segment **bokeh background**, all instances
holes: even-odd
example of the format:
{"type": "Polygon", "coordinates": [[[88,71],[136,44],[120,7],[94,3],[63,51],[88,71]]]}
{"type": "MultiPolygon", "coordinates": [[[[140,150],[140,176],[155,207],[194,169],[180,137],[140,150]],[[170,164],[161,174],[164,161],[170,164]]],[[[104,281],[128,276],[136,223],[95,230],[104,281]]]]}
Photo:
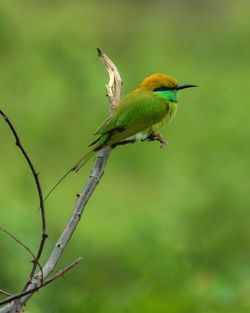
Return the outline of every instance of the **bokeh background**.
{"type": "MultiPolygon", "coordinates": [[[[39,171],[45,193],[65,171],[73,165],[93,138],[93,133],[108,114],[104,86],[108,76],[96,55],[96,47],[103,48],[119,68],[124,82],[123,95],[132,90],[146,76],[156,72],[166,73],[176,77],[180,83],[197,83],[200,88],[183,91],[177,117],[163,132],[169,142],[168,148],[160,150],[158,143],[140,143],[116,149],[109,160],[104,177],[90,201],[79,226],[57,267],[62,268],[81,255],[84,261],[62,279],[43,289],[29,301],[25,312],[96,313],[125,312],[217,313],[250,312],[250,215],[249,185],[250,135],[249,108],[250,3],[244,0],[210,1],[139,1],[83,0],[62,1],[9,0],[0,3],[0,108],[6,112],[16,127],[28,152],[39,171]]],[[[6,228],[33,249],[37,249],[40,237],[40,216],[37,210],[38,201],[32,177],[5,123],[0,120],[0,226],[6,228]]],[[[76,195],[82,188],[89,174],[93,162],[89,162],[77,175],[73,174],[62,184],[46,203],[49,236],[43,258],[44,262],[63,228],[74,204],[76,195]]],[[[30,255],[2,232],[0,238],[1,265],[0,270],[0,287],[14,294],[21,289],[30,269],[30,255]]]]}

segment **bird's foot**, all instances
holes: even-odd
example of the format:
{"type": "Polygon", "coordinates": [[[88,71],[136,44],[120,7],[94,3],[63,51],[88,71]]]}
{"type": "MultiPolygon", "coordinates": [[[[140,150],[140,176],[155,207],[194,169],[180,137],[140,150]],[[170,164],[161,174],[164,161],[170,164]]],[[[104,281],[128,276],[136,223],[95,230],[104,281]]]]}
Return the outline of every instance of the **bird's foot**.
{"type": "Polygon", "coordinates": [[[167,146],[168,143],[166,139],[160,135],[158,135],[160,134],[156,135],[154,140],[161,142],[160,143],[160,148],[164,148],[163,147],[167,146]]]}
{"type": "Polygon", "coordinates": [[[162,148],[168,144],[167,140],[159,134],[149,134],[149,136],[147,138],[148,141],[159,141],[160,143],[160,148],[162,148]]]}

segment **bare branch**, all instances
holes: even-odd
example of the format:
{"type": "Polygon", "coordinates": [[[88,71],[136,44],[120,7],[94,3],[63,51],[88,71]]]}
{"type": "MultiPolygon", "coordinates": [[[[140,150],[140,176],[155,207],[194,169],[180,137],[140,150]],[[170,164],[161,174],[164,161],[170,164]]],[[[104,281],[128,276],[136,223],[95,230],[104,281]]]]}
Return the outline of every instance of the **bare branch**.
{"type": "Polygon", "coordinates": [[[31,171],[34,178],[38,193],[41,211],[42,227],[42,234],[40,243],[37,254],[36,255],[34,259],[33,265],[27,282],[25,285],[24,290],[28,286],[30,282],[33,277],[39,262],[42,252],[43,251],[46,239],[48,236],[46,232],[46,220],[44,203],[43,198],[43,194],[40,182],[38,175],[39,175],[34,166],[31,160],[23,146],[17,133],[13,125],[5,113],[1,110],[0,109],[0,114],[3,118],[9,127],[16,141],[16,144],[21,151],[31,171]]]}
{"type": "MultiPolygon", "coordinates": [[[[33,263],[35,259],[36,261],[36,257],[35,255],[31,250],[29,247],[16,237],[8,231],[1,227],[0,226],[0,231],[4,232],[6,234],[14,240],[19,244],[26,249],[33,258],[33,263]]],[[[38,265],[39,268],[42,273],[42,268],[39,262],[40,261],[37,261],[38,265]]],[[[43,281],[43,278],[42,279],[43,281]]]]}
{"type": "Polygon", "coordinates": [[[6,295],[7,296],[11,296],[11,294],[1,289],[0,288],[0,293],[6,295]]]}
{"type": "Polygon", "coordinates": [[[116,67],[113,63],[103,51],[102,49],[97,48],[98,55],[101,60],[103,63],[109,75],[109,83],[105,85],[107,91],[107,95],[109,99],[110,107],[110,111],[112,111],[116,108],[121,97],[122,85],[122,81],[119,73],[116,67]]]}
{"type": "Polygon", "coordinates": [[[27,291],[25,291],[10,297],[2,301],[0,301],[0,305],[1,305],[5,304],[29,294],[34,292],[49,284],[60,277],[61,277],[67,272],[76,266],[81,260],[83,259],[79,258],[78,259],[69,265],[65,268],[61,270],[60,271],[50,278],[42,282],[41,283],[40,285],[34,288],[27,291]]]}
{"type": "MultiPolygon", "coordinates": [[[[74,232],[80,220],[81,216],[88,201],[98,184],[104,173],[105,166],[112,149],[110,146],[98,151],[91,174],[82,192],[77,197],[75,206],[61,235],[54,247],[47,261],[42,270],[44,279],[46,279],[54,269],[74,232]]],[[[109,82],[106,86],[111,111],[117,107],[121,94],[122,81],[119,73],[116,67],[100,48],[98,50],[98,54],[109,74],[109,82]]],[[[18,296],[19,302],[19,306],[25,304],[35,291],[41,284],[41,271],[38,274],[34,276],[30,283],[25,291],[25,295],[18,296]]],[[[12,302],[0,309],[0,313],[10,313],[13,309],[18,307],[12,302]]]]}

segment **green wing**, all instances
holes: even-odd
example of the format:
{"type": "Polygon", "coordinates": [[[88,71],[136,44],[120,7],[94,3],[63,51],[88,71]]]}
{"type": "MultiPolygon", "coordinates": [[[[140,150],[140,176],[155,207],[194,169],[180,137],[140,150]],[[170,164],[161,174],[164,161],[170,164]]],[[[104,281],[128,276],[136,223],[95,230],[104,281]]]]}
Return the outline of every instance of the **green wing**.
{"type": "Polygon", "coordinates": [[[168,112],[169,108],[167,101],[152,94],[152,92],[144,91],[138,91],[136,90],[125,97],[121,100],[116,110],[112,114],[101,126],[97,131],[96,134],[102,135],[106,134],[110,134],[107,144],[112,144],[119,141],[123,140],[139,132],[148,128],[154,124],[158,122],[164,118],[168,112]]]}

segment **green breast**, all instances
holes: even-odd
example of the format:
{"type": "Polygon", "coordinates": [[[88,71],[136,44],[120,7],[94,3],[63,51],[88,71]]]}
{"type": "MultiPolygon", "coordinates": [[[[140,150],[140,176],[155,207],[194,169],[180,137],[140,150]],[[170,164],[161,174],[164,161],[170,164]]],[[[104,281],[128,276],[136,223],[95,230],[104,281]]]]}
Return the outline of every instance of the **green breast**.
{"type": "Polygon", "coordinates": [[[177,111],[177,103],[173,102],[169,102],[169,110],[168,117],[169,115],[168,121],[169,121],[176,115],[177,111]]]}

